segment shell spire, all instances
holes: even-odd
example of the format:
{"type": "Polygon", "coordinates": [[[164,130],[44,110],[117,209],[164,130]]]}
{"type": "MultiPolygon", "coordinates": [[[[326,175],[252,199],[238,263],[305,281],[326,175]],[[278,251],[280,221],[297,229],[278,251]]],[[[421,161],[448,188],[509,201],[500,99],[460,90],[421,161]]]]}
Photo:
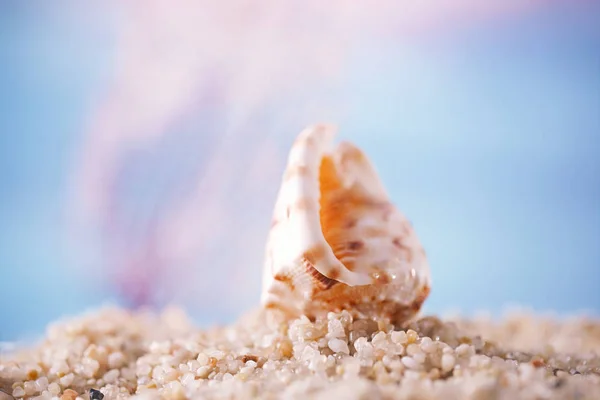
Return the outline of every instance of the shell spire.
{"type": "Polygon", "coordinates": [[[430,283],[429,268],[424,251],[411,225],[392,203],[374,167],[364,153],[354,145],[344,142],[333,148],[335,128],[329,125],[320,124],[305,129],[299,134],[290,151],[274,209],[272,225],[268,237],[263,277],[262,303],[267,308],[280,310],[290,316],[306,315],[312,317],[331,311],[346,309],[368,316],[390,318],[396,321],[408,319],[416,314],[429,293],[430,283]]]}

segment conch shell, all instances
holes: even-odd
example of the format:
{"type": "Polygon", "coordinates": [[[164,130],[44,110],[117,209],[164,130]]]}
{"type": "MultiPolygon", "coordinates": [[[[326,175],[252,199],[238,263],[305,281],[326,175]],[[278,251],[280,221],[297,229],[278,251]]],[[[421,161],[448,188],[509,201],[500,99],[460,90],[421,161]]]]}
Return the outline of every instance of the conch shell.
{"type": "Polygon", "coordinates": [[[396,321],[406,321],[418,312],[430,289],[430,272],[424,251],[409,221],[392,204],[374,168],[362,151],[350,143],[340,143],[335,150],[331,150],[335,129],[327,125],[316,125],[302,131],[291,148],[274,211],[272,224],[267,241],[263,280],[262,304],[265,308],[283,311],[289,318],[307,314],[309,318],[344,309],[369,317],[384,317],[396,321]]]}

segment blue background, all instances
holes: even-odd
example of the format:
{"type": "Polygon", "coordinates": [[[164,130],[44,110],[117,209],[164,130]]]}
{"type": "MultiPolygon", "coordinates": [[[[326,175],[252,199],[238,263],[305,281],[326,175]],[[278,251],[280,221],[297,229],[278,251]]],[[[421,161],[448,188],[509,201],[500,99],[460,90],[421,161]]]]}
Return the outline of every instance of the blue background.
{"type": "MultiPolygon", "coordinates": [[[[399,40],[393,48],[368,42],[354,54],[346,72],[347,81],[339,95],[352,99],[350,112],[338,122],[344,138],[356,142],[374,159],[395,201],[414,223],[430,257],[434,287],[425,308],[427,312],[488,310],[496,314],[510,303],[564,314],[587,310],[598,315],[600,306],[600,9],[598,1],[572,7],[565,3],[549,1],[549,5],[496,24],[470,24],[442,37],[399,40]]],[[[88,113],[107,79],[114,37],[101,20],[80,22],[54,7],[17,2],[1,2],[0,13],[0,340],[11,340],[41,333],[45,325],[55,318],[119,299],[68,269],[70,247],[61,233],[68,175],[88,113]]],[[[201,324],[234,319],[243,309],[225,316],[191,310],[201,324]]]]}

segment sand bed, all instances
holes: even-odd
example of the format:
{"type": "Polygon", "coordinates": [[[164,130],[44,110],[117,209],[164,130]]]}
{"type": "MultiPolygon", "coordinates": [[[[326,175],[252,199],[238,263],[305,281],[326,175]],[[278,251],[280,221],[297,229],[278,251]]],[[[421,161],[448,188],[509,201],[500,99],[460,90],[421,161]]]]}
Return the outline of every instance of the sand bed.
{"type": "MultiPolygon", "coordinates": [[[[80,317],[59,322],[49,327],[43,343],[2,357],[0,364],[0,390],[18,398],[89,399],[91,388],[99,390],[105,399],[135,398],[308,399],[600,399],[600,321],[581,318],[559,320],[526,314],[513,315],[500,320],[440,320],[434,317],[422,317],[408,326],[395,328],[383,322],[355,319],[348,313],[329,314],[328,318],[314,322],[304,318],[278,324],[259,311],[250,313],[233,325],[205,330],[196,329],[182,310],[170,309],[159,315],[146,312],[135,313],[116,308],[106,308],[80,317]]],[[[11,397],[0,392],[0,399],[11,397]]]]}

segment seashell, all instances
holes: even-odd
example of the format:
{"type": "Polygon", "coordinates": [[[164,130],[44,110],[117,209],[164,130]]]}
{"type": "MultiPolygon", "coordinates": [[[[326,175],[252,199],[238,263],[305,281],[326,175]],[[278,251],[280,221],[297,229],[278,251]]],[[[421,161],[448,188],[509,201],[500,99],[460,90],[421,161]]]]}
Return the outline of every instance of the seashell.
{"type": "Polygon", "coordinates": [[[335,128],[328,125],[316,125],[302,131],[291,148],[274,209],[272,224],[267,241],[263,280],[262,305],[267,308],[279,310],[289,317],[304,315],[313,318],[331,311],[348,310],[367,317],[385,317],[397,321],[405,321],[417,313],[430,291],[430,272],[425,253],[410,223],[392,203],[376,171],[364,153],[352,144],[343,142],[332,150],[335,128]]]}

